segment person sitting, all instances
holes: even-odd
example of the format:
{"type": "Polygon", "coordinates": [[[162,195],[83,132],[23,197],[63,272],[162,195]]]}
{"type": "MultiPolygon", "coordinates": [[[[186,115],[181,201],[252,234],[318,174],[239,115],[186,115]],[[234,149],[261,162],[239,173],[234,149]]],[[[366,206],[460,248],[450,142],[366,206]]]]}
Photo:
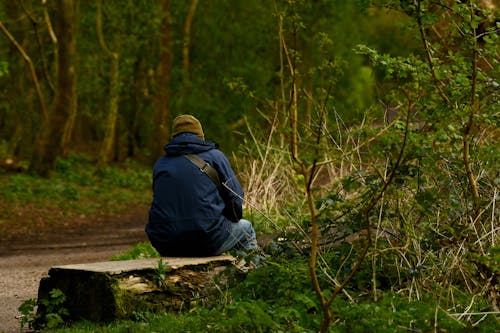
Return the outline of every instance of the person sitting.
{"type": "Polygon", "coordinates": [[[214,256],[233,249],[251,250],[258,248],[255,231],[251,222],[242,218],[243,190],[227,158],[214,142],[205,141],[201,123],[193,115],[181,115],[174,119],[172,129],[172,138],[164,148],[166,153],[156,161],[153,171],[153,197],[145,230],[152,245],[162,256],[214,256]],[[213,180],[208,169],[215,169],[215,176],[220,182],[213,180]],[[206,165],[200,168],[193,160],[201,161],[206,165]]]}

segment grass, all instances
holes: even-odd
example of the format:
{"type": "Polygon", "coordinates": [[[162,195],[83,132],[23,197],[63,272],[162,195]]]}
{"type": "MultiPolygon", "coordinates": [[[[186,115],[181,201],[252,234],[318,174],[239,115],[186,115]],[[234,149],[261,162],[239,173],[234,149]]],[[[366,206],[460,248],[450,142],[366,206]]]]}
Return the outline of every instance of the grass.
{"type": "Polygon", "coordinates": [[[97,168],[89,156],[82,154],[72,154],[68,158],[57,160],[57,174],[52,178],[46,179],[25,173],[18,173],[14,174],[0,173],[0,237],[6,237],[29,226],[33,230],[73,223],[79,218],[90,219],[95,216],[107,216],[126,211],[130,208],[149,204],[151,197],[151,177],[149,168],[131,161],[101,169],[97,168]]]}
{"type": "Polygon", "coordinates": [[[131,260],[151,258],[159,258],[160,256],[158,252],[152,247],[151,243],[147,242],[141,242],[136,244],[129,250],[123,253],[113,256],[110,260],[114,261],[127,260],[131,260]]]}

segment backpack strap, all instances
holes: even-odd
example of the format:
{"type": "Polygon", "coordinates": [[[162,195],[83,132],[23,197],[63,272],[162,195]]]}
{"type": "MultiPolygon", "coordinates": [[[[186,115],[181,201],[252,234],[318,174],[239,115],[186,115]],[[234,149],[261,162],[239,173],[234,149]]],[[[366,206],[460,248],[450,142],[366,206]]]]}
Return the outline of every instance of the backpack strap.
{"type": "Polygon", "coordinates": [[[217,187],[220,193],[221,192],[223,188],[222,184],[219,177],[218,173],[209,163],[195,155],[189,154],[185,154],[187,155],[182,155],[185,157],[198,167],[198,168],[210,178],[217,187]]]}

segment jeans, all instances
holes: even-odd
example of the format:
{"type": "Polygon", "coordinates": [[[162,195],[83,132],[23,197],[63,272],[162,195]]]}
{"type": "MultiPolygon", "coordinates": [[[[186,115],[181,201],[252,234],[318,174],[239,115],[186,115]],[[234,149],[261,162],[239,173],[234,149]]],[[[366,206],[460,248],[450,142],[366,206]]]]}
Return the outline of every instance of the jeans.
{"type": "Polygon", "coordinates": [[[228,237],[226,240],[216,252],[216,256],[217,255],[230,250],[234,248],[242,248],[246,250],[258,249],[255,231],[254,230],[251,222],[245,219],[241,219],[235,223],[231,223],[231,229],[228,237]]]}

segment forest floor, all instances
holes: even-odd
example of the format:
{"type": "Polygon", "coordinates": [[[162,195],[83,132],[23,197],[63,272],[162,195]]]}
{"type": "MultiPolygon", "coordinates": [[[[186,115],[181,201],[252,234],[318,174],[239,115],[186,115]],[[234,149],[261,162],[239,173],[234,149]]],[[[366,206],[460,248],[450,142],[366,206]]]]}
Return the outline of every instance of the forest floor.
{"type": "MultiPolygon", "coordinates": [[[[37,228],[36,233],[28,234],[21,232],[23,228],[13,228],[0,234],[0,333],[20,332],[20,318],[21,314],[17,309],[25,301],[29,299],[36,299],[40,280],[52,266],[79,263],[106,261],[112,256],[128,250],[136,243],[147,239],[144,230],[147,219],[147,207],[134,207],[125,212],[109,216],[81,216],[55,228],[48,225],[41,229],[37,228]]],[[[30,210],[25,210],[23,214],[30,214],[30,210]]]]}

